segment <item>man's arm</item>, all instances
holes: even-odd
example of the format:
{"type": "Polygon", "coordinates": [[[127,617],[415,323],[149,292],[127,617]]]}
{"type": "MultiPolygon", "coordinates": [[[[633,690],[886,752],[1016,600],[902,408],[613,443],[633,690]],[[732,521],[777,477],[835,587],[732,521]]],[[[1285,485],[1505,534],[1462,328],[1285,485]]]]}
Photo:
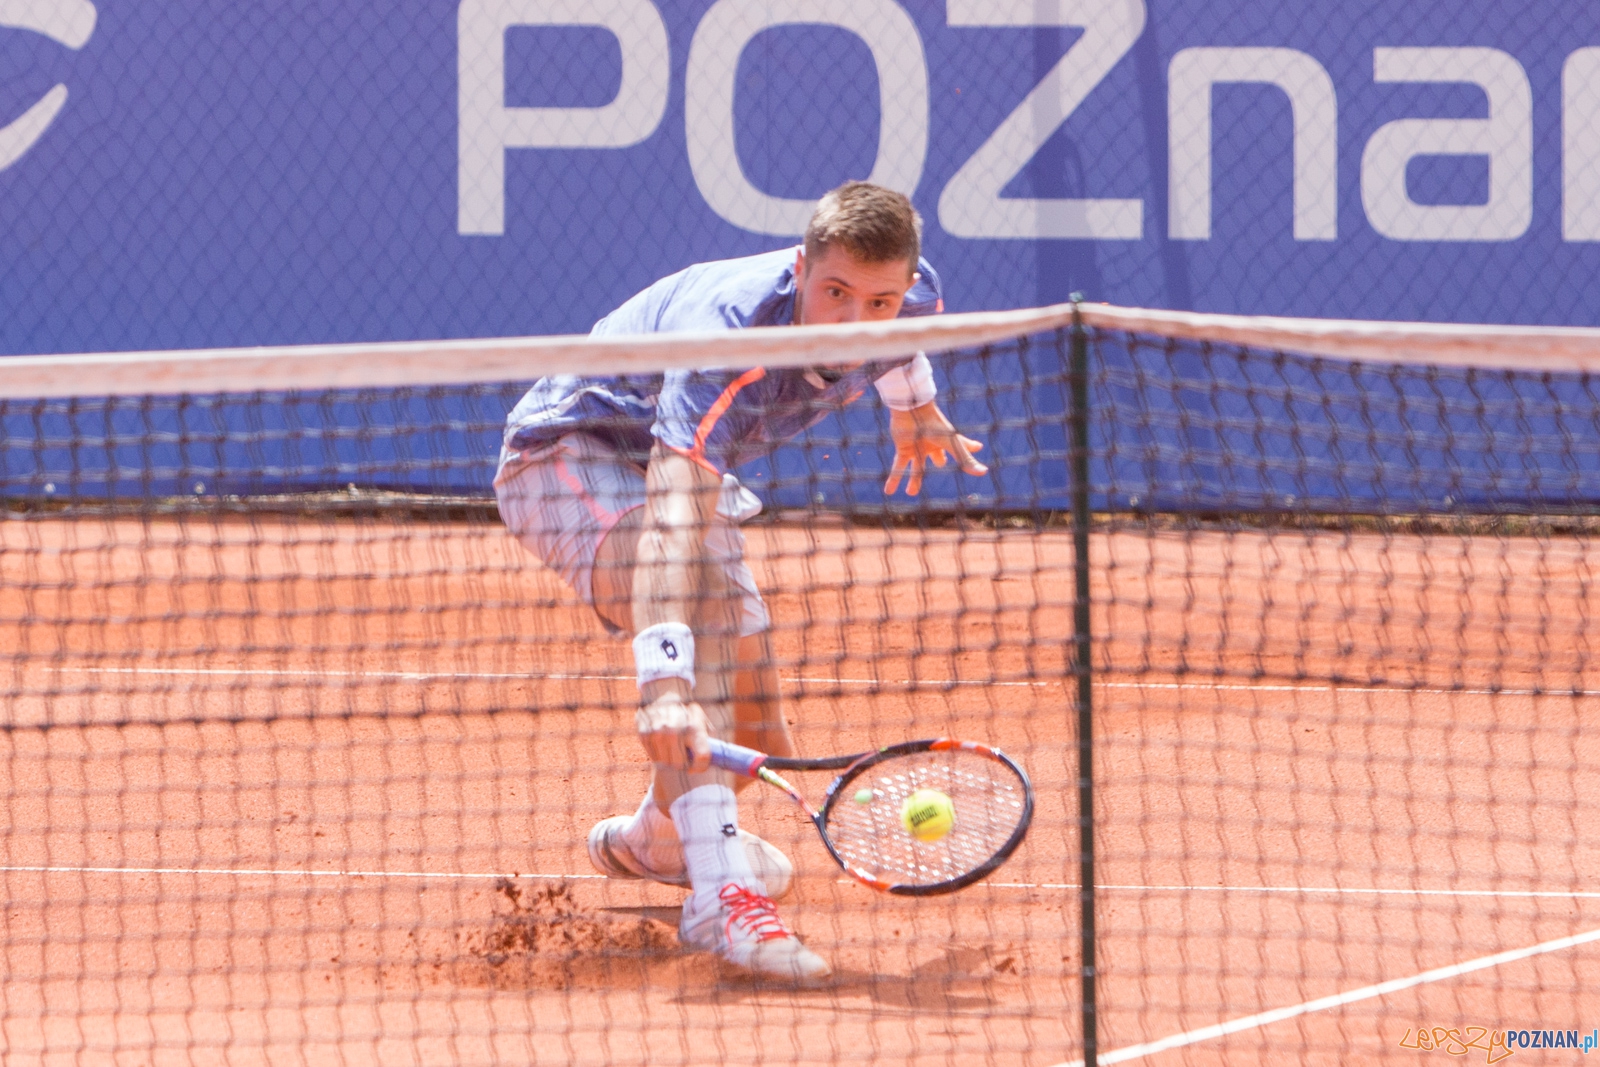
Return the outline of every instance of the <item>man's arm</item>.
{"type": "MultiPolygon", "coordinates": [[[[657,442],[652,452],[646,475],[646,503],[633,580],[633,621],[636,635],[665,623],[693,628],[699,622],[705,590],[707,555],[704,538],[715,513],[722,482],[714,472],[657,442]]],[[[684,767],[693,773],[709,768],[710,751],[707,717],[693,695],[693,686],[683,677],[664,677],[641,685],[642,702],[636,721],[642,744],[654,762],[684,767]]]]}

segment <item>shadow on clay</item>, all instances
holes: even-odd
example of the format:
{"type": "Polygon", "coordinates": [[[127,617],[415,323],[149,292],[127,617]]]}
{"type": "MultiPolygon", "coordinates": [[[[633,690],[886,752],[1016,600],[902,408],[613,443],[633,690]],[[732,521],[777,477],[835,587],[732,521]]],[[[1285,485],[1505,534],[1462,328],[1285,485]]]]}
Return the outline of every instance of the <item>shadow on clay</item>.
{"type": "Polygon", "coordinates": [[[1015,953],[991,948],[949,948],[939,957],[921,964],[905,975],[876,973],[847,968],[837,970],[830,981],[812,988],[798,988],[778,981],[757,979],[719,968],[716,982],[708,988],[689,990],[672,999],[687,1004],[749,999],[765,994],[780,993],[787,997],[812,997],[837,1001],[842,998],[867,997],[874,1003],[873,1011],[894,1007],[916,1013],[974,1012],[987,1015],[1008,1000],[1000,983],[1018,976],[1019,964],[1015,953]]]}

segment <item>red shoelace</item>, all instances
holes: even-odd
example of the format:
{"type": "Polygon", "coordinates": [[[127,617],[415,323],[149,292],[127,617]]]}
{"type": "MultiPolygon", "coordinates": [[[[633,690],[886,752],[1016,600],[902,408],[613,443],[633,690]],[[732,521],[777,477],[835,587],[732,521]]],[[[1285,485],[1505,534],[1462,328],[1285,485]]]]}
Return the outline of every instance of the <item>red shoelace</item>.
{"type": "Polygon", "coordinates": [[[728,910],[729,916],[724,930],[731,939],[733,926],[737,923],[756,938],[758,942],[788,938],[792,936],[777,915],[774,902],[769,898],[735,883],[729,883],[720,890],[719,897],[728,910]]]}

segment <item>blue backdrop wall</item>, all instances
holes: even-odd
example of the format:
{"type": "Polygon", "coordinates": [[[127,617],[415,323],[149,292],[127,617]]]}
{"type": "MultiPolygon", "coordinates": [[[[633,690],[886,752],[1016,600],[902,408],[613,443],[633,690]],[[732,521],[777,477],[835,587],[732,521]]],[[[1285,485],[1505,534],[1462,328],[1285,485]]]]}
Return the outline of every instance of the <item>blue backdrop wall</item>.
{"type": "MultiPolygon", "coordinates": [[[[0,351],[26,353],[578,332],[649,281],[691,262],[792,244],[811,199],[843,179],[869,175],[910,192],[927,220],[927,254],[944,275],[950,311],[1063,301],[1071,291],[1118,303],[1257,313],[1520,323],[1600,324],[1600,6],[1475,0],[1301,4],[1249,0],[468,0],[459,2],[212,4],[173,0],[43,0],[0,10],[0,165],[0,351]]],[[[380,453],[362,465],[329,463],[315,481],[389,478],[380,453]]],[[[6,480],[17,490],[42,485],[40,469],[8,456],[6,480]]],[[[482,490],[487,468],[449,462],[448,484],[482,490]]]]}

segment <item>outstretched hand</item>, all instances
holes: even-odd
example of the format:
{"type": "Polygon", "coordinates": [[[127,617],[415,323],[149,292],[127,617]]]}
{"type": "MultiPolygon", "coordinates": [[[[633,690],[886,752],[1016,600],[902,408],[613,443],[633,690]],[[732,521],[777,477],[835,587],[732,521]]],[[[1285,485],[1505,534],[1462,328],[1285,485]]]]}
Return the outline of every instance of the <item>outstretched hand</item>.
{"type": "Polygon", "coordinates": [[[890,410],[890,428],[895,450],[891,473],[885,484],[885,495],[894,495],[904,475],[909,475],[906,486],[907,496],[916,496],[920,492],[926,461],[943,469],[949,456],[961,471],[974,475],[986,475],[989,469],[972,455],[983,447],[980,442],[960,435],[934,401],[911,410],[890,410]]]}

